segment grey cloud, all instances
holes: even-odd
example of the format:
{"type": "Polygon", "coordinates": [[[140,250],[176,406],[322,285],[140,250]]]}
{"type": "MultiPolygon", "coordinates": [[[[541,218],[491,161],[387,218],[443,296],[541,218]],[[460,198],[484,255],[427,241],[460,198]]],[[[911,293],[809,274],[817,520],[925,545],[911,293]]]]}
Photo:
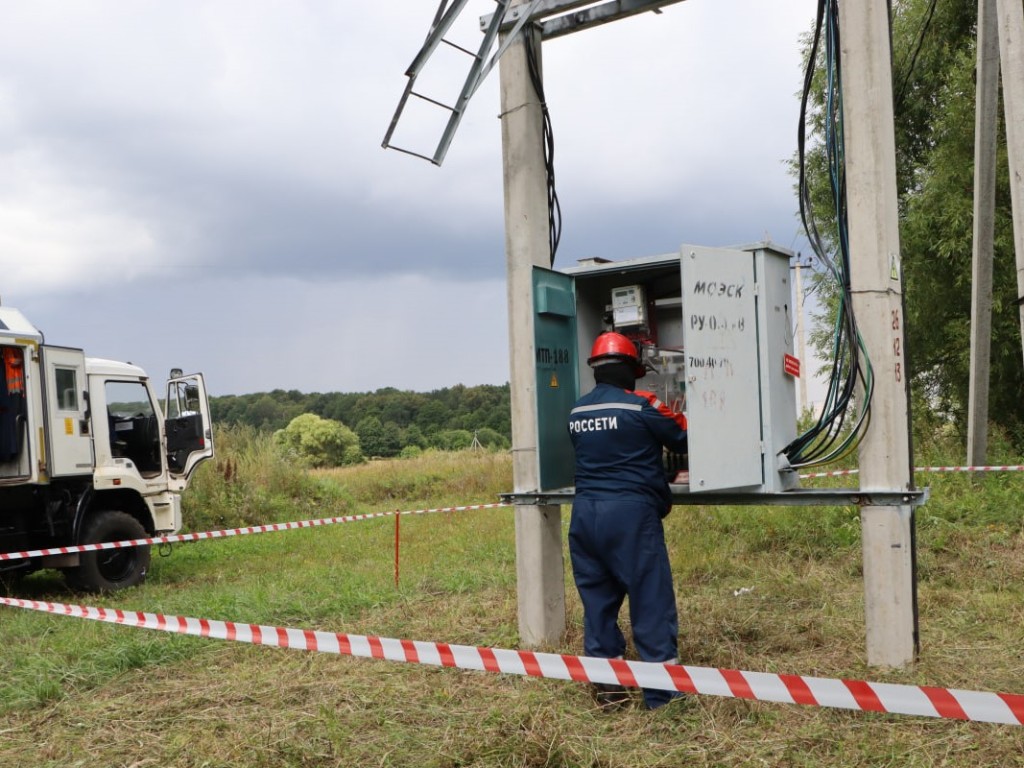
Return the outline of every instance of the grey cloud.
{"type": "MultiPolygon", "coordinates": [[[[286,388],[418,387],[505,380],[504,236],[497,70],[477,94],[442,169],[379,147],[410,63],[423,39],[435,5],[413,0],[363,4],[357,14],[348,0],[314,0],[256,7],[241,0],[157,2],[34,0],[30,3],[7,2],[0,37],[0,158],[39,156],[16,176],[0,173],[0,204],[48,200],[42,222],[72,214],[105,226],[68,228],[57,251],[95,260],[89,281],[69,272],[62,287],[5,281],[4,301],[21,308],[58,344],[81,344],[94,354],[140,359],[155,376],[171,365],[194,365],[216,372],[216,393],[286,388]],[[453,369],[417,358],[432,334],[457,337],[464,348],[486,350],[453,369]],[[338,347],[379,350],[380,364],[370,376],[332,357],[329,365],[314,362],[338,347]],[[129,252],[141,233],[152,239],[135,268],[103,272],[103,252],[129,252]],[[288,380],[274,381],[261,358],[268,344],[288,349],[288,380]],[[362,336],[372,313],[388,319],[378,338],[362,336]],[[403,381],[402,362],[416,361],[416,380],[403,381]]],[[[668,252],[686,241],[720,246],[771,237],[787,247],[796,228],[791,182],[781,164],[795,146],[796,37],[812,14],[754,0],[690,3],[545,46],[545,66],[556,139],[556,170],[565,223],[558,267],[593,254],[619,258],[668,252]]],[[[9,247],[31,261],[49,244],[28,238],[9,247]]],[[[491,10],[479,0],[466,13],[491,10]]]]}

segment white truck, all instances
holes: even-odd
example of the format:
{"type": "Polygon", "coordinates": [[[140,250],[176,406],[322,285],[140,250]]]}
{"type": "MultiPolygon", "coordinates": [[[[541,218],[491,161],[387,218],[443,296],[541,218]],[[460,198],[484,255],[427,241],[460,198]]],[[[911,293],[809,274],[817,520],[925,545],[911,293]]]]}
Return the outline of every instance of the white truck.
{"type": "MultiPolygon", "coordinates": [[[[86,357],[83,350],[46,344],[43,335],[16,309],[0,306],[0,483],[0,553],[15,553],[102,542],[129,540],[176,532],[181,528],[181,496],[195,468],[214,453],[209,407],[202,373],[185,375],[172,369],[163,410],[146,372],[133,364],[86,357]]],[[[151,556],[149,545],[0,561],[0,577],[48,568],[60,569],[71,587],[88,591],[108,592],[140,584],[145,579],[151,556]]]]}

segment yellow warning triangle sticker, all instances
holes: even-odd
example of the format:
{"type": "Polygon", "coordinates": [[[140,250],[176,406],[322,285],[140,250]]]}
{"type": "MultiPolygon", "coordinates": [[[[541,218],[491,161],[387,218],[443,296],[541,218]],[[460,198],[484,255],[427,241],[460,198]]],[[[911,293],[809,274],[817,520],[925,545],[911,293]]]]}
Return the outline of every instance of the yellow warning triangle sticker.
{"type": "Polygon", "coordinates": [[[550,388],[558,388],[559,385],[556,373],[552,373],[550,381],[550,388]]]}

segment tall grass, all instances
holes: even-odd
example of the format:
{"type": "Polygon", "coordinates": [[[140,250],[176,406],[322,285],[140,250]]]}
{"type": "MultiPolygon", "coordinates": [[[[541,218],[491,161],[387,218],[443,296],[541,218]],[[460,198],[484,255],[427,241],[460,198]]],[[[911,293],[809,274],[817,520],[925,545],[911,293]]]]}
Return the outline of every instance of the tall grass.
{"type": "MultiPolygon", "coordinates": [[[[1024,761],[1024,729],[704,697],[671,711],[606,714],[594,708],[583,685],[269,649],[155,633],[0,607],[0,766],[352,766],[587,766],[906,766],[1021,765],[1024,761]]],[[[965,474],[921,476],[932,497],[918,512],[921,659],[903,671],[870,669],[865,662],[859,516],[855,508],[678,506],[665,521],[680,613],[680,658],[695,665],[1024,693],[1024,531],[1018,499],[1024,494],[1024,477],[1017,473],[973,478],[965,474]]],[[[324,630],[503,647],[518,645],[514,514],[501,508],[429,515],[394,518],[191,544],[155,561],[147,584],[103,601],[111,607],[324,630]],[[401,544],[400,579],[393,573],[396,532],[401,544]]],[[[509,455],[466,452],[307,473],[280,460],[257,433],[221,431],[219,463],[203,467],[186,507],[191,529],[299,519],[324,513],[418,509],[493,501],[512,485],[509,455]]],[[[20,584],[17,595],[72,603],[93,599],[68,593],[56,577],[42,572],[20,584]]],[[[558,649],[581,652],[581,610],[566,568],[567,627],[558,649]]],[[[948,464],[962,461],[941,436],[924,464],[948,464]]]]}
{"type": "Polygon", "coordinates": [[[183,501],[183,520],[186,530],[196,531],[266,524],[299,518],[343,515],[352,512],[353,501],[338,484],[323,481],[287,459],[274,445],[268,434],[246,425],[234,425],[217,429],[217,457],[198,468],[183,501]]]}
{"type": "Polygon", "coordinates": [[[411,458],[394,461],[377,461],[353,467],[315,471],[313,477],[331,480],[348,493],[356,504],[373,505],[396,503],[422,503],[432,506],[452,503],[451,499],[462,499],[464,503],[491,502],[497,501],[498,494],[512,490],[511,459],[507,452],[471,451],[454,452],[430,451],[411,458]]]}

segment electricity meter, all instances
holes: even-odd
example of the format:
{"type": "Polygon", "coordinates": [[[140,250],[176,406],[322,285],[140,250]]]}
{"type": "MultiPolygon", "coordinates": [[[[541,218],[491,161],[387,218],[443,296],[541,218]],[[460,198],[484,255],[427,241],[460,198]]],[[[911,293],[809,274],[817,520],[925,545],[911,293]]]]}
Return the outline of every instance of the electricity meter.
{"type": "Polygon", "coordinates": [[[645,291],[641,285],[627,285],[615,288],[612,292],[612,316],[613,324],[616,329],[647,327],[645,291]]]}

